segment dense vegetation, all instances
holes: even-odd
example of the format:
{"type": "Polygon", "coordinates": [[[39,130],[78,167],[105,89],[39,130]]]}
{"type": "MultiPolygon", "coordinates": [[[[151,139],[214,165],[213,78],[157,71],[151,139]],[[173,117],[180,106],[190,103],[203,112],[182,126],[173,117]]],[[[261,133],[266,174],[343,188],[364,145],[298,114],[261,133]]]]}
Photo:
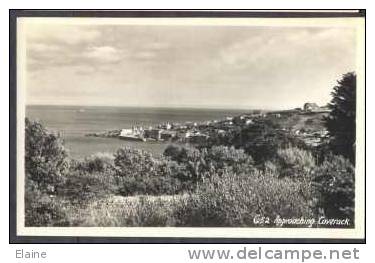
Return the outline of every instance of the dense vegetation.
{"type": "MultiPolygon", "coordinates": [[[[25,163],[26,180],[25,209],[27,226],[278,226],[275,218],[316,218],[323,216],[334,218],[349,218],[352,226],[354,225],[354,167],[349,156],[335,147],[337,143],[330,141],[319,150],[306,146],[302,141],[280,128],[280,123],[268,119],[260,120],[249,126],[238,125],[234,130],[224,136],[220,135],[211,138],[207,144],[196,146],[169,145],[162,156],[154,156],[147,152],[129,148],[122,148],[113,154],[100,153],[81,160],[74,160],[69,157],[59,136],[48,132],[40,123],[26,120],[25,163]],[[260,216],[267,219],[259,222],[253,220],[260,216]]],[[[340,88],[335,87],[335,92],[339,93],[340,88]]],[[[340,138],[336,136],[332,140],[336,141],[340,138]]],[[[332,119],[336,111],[332,111],[332,119]]]]}
{"type": "Polygon", "coordinates": [[[333,98],[329,106],[332,112],[326,120],[326,126],[332,138],[330,144],[331,148],[336,154],[340,154],[346,157],[353,163],[355,162],[355,150],[356,128],[356,74],[352,72],[346,74],[339,80],[332,93],[333,98]]]}

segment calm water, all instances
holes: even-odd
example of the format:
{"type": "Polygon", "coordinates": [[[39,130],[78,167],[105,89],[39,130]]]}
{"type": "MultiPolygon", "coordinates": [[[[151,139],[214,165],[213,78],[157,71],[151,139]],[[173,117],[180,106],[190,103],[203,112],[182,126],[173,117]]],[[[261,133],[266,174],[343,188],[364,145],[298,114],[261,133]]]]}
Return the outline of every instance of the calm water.
{"type": "Polygon", "coordinates": [[[208,120],[221,119],[227,116],[235,116],[245,111],[226,110],[194,109],[145,108],[115,107],[94,107],[62,106],[27,106],[26,111],[26,116],[32,120],[38,120],[45,125],[46,128],[52,131],[58,132],[62,135],[65,144],[71,156],[76,158],[80,158],[91,155],[98,152],[114,152],[119,148],[123,146],[129,146],[149,151],[155,154],[161,154],[167,146],[167,143],[126,141],[114,138],[84,137],[88,133],[99,132],[124,128],[130,128],[135,125],[140,125],[145,127],[152,126],[169,121],[170,122],[204,121],[208,120]]]}

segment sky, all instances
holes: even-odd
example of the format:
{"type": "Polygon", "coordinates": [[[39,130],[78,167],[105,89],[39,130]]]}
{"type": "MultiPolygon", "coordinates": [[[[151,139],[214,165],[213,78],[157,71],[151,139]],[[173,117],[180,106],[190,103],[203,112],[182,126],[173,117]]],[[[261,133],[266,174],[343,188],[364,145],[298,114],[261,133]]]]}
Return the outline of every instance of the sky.
{"type": "Polygon", "coordinates": [[[27,27],[26,33],[26,80],[26,104],[119,106],[164,107],[224,108],[255,109],[282,109],[302,107],[305,102],[315,102],[322,106],[330,101],[330,93],[337,80],[344,73],[355,70],[355,32],[353,28],[343,27],[281,27],[235,26],[151,25],[84,25],[36,23],[27,27]]]}

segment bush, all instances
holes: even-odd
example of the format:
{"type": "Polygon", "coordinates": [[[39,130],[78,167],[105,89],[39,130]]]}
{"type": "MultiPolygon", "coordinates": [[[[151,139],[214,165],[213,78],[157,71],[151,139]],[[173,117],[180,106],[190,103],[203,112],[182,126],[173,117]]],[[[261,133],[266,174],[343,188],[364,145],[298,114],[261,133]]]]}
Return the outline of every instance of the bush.
{"type": "Polygon", "coordinates": [[[148,194],[152,195],[175,194],[191,188],[188,182],[181,180],[184,176],[189,176],[192,174],[173,161],[167,160],[161,157],[158,159],[154,158],[150,153],[144,151],[127,148],[119,149],[115,155],[114,163],[116,172],[116,179],[119,186],[119,193],[123,195],[148,194]]]}
{"type": "Polygon", "coordinates": [[[185,163],[192,162],[190,161],[196,162],[201,159],[202,156],[200,151],[197,149],[193,147],[188,147],[176,145],[169,145],[165,150],[164,152],[164,156],[171,158],[170,159],[179,163],[185,163]]]}
{"type": "Polygon", "coordinates": [[[276,162],[280,165],[279,172],[281,177],[286,176],[298,178],[303,178],[309,176],[311,171],[316,166],[315,159],[312,154],[308,151],[294,147],[289,147],[291,148],[281,149],[277,150],[277,155],[276,162]]]}
{"type": "Polygon", "coordinates": [[[231,167],[235,173],[243,173],[250,172],[253,167],[254,162],[251,156],[245,153],[244,149],[236,149],[232,146],[233,147],[219,146],[214,146],[209,149],[204,149],[204,158],[206,162],[210,165],[211,169],[219,170],[226,169],[229,167],[231,167]]]}
{"type": "Polygon", "coordinates": [[[166,195],[171,195],[181,193],[185,191],[189,191],[190,185],[182,182],[178,179],[174,177],[170,176],[162,176],[154,177],[144,176],[142,177],[118,177],[116,178],[118,186],[118,194],[125,196],[136,195],[166,195]]]}
{"type": "Polygon", "coordinates": [[[35,184],[33,185],[31,181],[27,186],[25,196],[25,226],[29,227],[48,226],[69,226],[69,221],[67,215],[64,210],[65,206],[58,197],[54,196],[50,196],[40,191],[35,184]]]}
{"type": "MultiPolygon", "coordinates": [[[[175,155],[169,156],[172,160],[177,162],[180,166],[173,170],[173,176],[185,182],[189,182],[193,184],[196,184],[202,181],[206,174],[209,169],[208,163],[206,161],[202,152],[195,148],[190,148],[180,147],[176,149],[175,155]]],[[[168,156],[168,148],[166,149],[166,156],[168,156]]]]}
{"type": "Polygon", "coordinates": [[[244,149],[235,149],[234,147],[220,146],[213,146],[209,148],[194,149],[171,145],[166,149],[164,154],[168,157],[177,162],[179,166],[178,169],[173,170],[173,175],[184,181],[190,181],[193,183],[197,183],[201,182],[206,178],[210,176],[210,173],[216,172],[220,174],[227,170],[231,170],[234,172],[240,172],[247,173],[252,171],[254,163],[252,157],[245,153],[244,149]]]}
{"type": "Polygon", "coordinates": [[[82,221],[79,225],[84,226],[106,227],[110,226],[115,227],[133,226],[142,227],[152,226],[154,227],[171,226],[175,225],[172,217],[175,202],[178,202],[177,199],[168,200],[162,197],[151,197],[141,196],[139,197],[110,197],[102,199],[95,199],[86,209],[75,211],[75,212],[81,215],[82,221]]]}
{"type": "Polygon", "coordinates": [[[274,225],[274,220],[277,216],[290,218],[293,217],[302,217],[309,218],[313,216],[313,212],[311,208],[312,204],[309,193],[301,193],[307,189],[303,187],[302,183],[293,181],[287,178],[283,179],[279,179],[274,176],[257,171],[250,175],[227,173],[223,176],[216,175],[212,175],[209,180],[204,183],[200,186],[195,194],[190,195],[190,197],[177,208],[175,212],[176,224],[183,226],[212,226],[216,227],[223,226],[248,226],[246,227],[256,226],[253,221],[255,216],[260,215],[269,218],[270,226],[274,225]]]}
{"type": "Polygon", "coordinates": [[[349,218],[354,226],[354,222],[355,187],[355,169],[349,160],[341,156],[335,156],[331,155],[325,160],[321,166],[317,167],[314,171],[314,176],[315,188],[319,202],[318,205],[324,211],[324,215],[331,218],[349,218]]]}
{"type": "Polygon", "coordinates": [[[47,132],[47,130],[38,122],[31,122],[26,117],[25,126],[25,164],[26,182],[30,182],[29,179],[39,185],[39,190],[53,194],[56,190],[56,188],[63,184],[64,180],[69,168],[69,164],[66,151],[59,136],[47,132]]]}
{"type": "Polygon", "coordinates": [[[115,154],[114,163],[116,171],[118,176],[125,177],[155,176],[166,175],[166,170],[163,170],[164,166],[158,164],[162,163],[153,157],[151,153],[142,150],[134,149],[128,147],[120,148],[115,154]]]}
{"type": "Polygon", "coordinates": [[[165,200],[158,198],[154,200],[151,200],[144,197],[140,197],[139,201],[135,207],[135,213],[128,214],[126,218],[126,224],[134,226],[147,226],[158,227],[166,226],[174,224],[172,216],[172,212],[174,208],[173,206],[173,202],[165,200]]]}
{"type": "Polygon", "coordinates": [[[118,184],[116,180],[115,176],[107,173],[103,173],[95,172],[90,173],[85,171],[72,171],[65,181],[64,185],[60,187],[57,193],[59,196],[63,196],[73,202],[83,202],[87,201],[91,198],[96,197],[100,198],[107,195],[112,194],[118,194],[119,190],[118,184]]]}
{"type": "Polygon", "coordinates": [[[113,154],[105,153],[98,153],[91,156],[87,157],[82,161],[78,161],[75,165],[75,169],[82,171],[85,171],[90,173],[97,172],[103,172],[112,174],[114,171],[114,158],[113,154]]]}
{"type": "Polygon", "coordinates": [[[113,155],[105,153],[98,153],[81,160],[71,160],[70,171],[69,176],[66,177],[64,185],[59,188],[58,195],[64,196],[72,201],[76,201],[79,200],[84,201],[95,196],[97,197],[101,197],[108,194],[118,194],[118,188],[116,178],[116,172],[114,166],[114,159],[113,155]]]}

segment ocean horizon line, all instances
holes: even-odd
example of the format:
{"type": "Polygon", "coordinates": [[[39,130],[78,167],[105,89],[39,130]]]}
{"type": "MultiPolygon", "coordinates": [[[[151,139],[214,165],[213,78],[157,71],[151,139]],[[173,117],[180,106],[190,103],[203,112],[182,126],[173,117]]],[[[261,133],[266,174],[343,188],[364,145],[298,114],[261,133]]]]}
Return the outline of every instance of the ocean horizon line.
{"type": "Polygon", "coordinates": [[[192,106],[149,106],[127,105],[82,105],[60,104],[25,104],[26,107],[61,107],[86,108],[130,108],[135,109],[133,108],[152,109],[173,109],[180,110],[178,109],[184,110],[182,109],[190,110],[188,109],[195,110],[216,110],[221,111],[225,110],[236,111],[271,111],[286,110],[291,108],[249,108],[244,108],[240,107],[236,108],[230,107],[214,107],[192,106]]]}

